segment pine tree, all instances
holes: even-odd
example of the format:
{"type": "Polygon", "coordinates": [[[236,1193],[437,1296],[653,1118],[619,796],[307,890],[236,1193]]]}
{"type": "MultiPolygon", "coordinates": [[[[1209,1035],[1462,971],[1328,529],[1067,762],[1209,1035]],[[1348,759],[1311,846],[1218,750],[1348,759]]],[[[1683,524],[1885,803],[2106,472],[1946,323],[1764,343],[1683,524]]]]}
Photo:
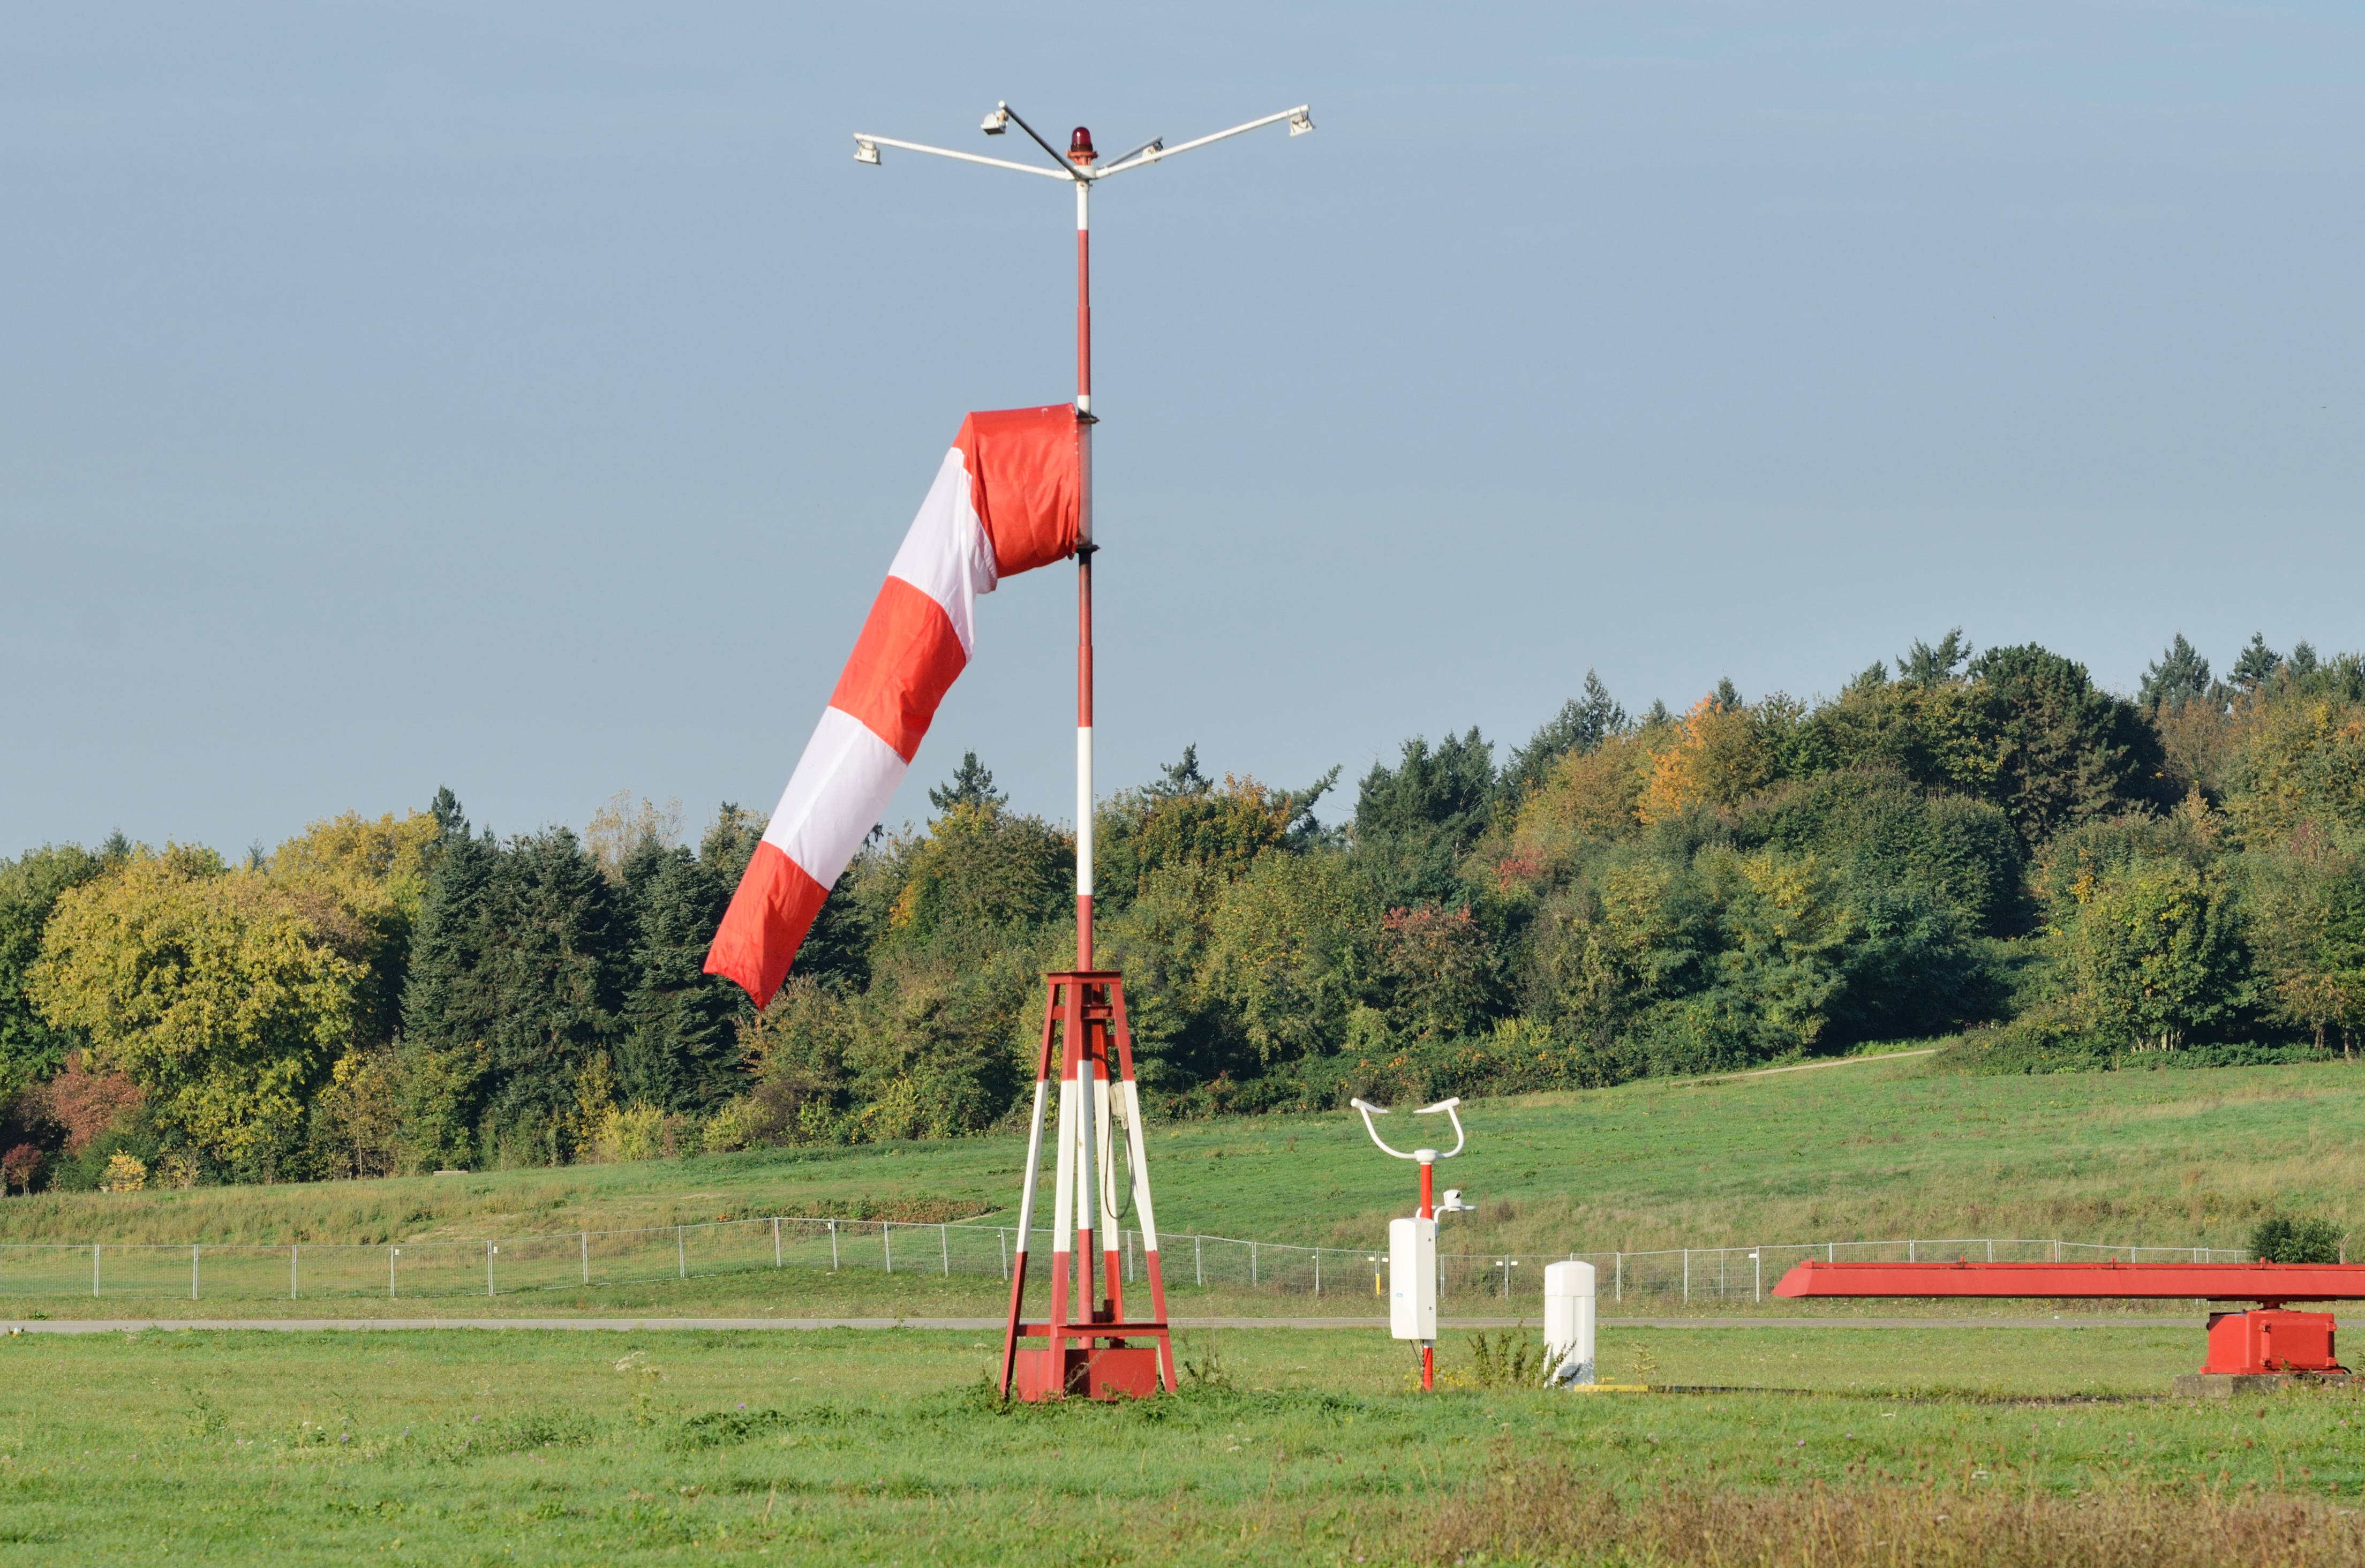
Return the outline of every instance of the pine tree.
{"type": "Polygon", "coordinates": [[[939,812],[948,812],[958,806],[966,805],[997,809],[1006,803],[1007,796],[993,790],[993,775],[981,765],[974,751],[969,751],[948,784],[942,788],[931,788],[928,792],[931,802],[939,812]]]}
{"type": "Polygon", "coordinates": [[[1934,647],[1917,639],[1907,653],[1895,660],[1900,682],[1927,688],[1946,684],[1956,679],[1960,669],[1971,657],[1971,645],[1962,638],[1961,627],[1951,628],[1934,647]]]}
{"type": "Polygon", "coordinates": [[[2148,666],[2137,696],[2141,705],[2153,712],[2180,711],[2186,703],[2205,697],[2213,680],[2209,662],[2197,652],[2180,631],[2160,659],[2148,666]]]}
{"type": "Polygon", "coordinates": [[[1627,713],[1612,698],[1595,670],[1587,669],[1581,696],[1568,700],[1557,715],[1539,729],[1525,745],[1514,751],[1504,767],[1499,792],[1504,801],[1515,803],[1541,781],[1552,764],[1564,756],[1590,754],[1608,739],[1625,731],[1631,725],[1627,713]]]}
{"type": "Polygon", "coordinates": [[[713,868],[680,848],[667,849],[646,839],[624,866],[624,883],[633,922],[629,988],[622,1003],[620,1036],[612,1055],[618,1098],[678,1111],[706,1112],[732,1095],[739,1086],[740,1055],[733,1019],[745,1005],[735,986],[703,973],[706,952],[729,899],[728,889],[713,868]]]}
{"type": "Polygon", "coordinates": [[[2267,683],[2282,665],[2282,656],[2267,645],[2262,633],[2254,633],[2253,638],[2237,658],[2232,671],[2234,682],[2245,691],[2255,691],[2267,683]]]}
{"type": "Polygon", "coordinates": [[[1460,894],[1457,868],[1461,855],[1487,830],[1496,787],[1491,747],[1474,726],[1463,736],[1448,735],[1433,751],[1421,737],[1405,743],[1397,768],[1376,765],[1361,783],[1354,821],[1354,852],[1388,906],[1451,900],[1460,894]]]}

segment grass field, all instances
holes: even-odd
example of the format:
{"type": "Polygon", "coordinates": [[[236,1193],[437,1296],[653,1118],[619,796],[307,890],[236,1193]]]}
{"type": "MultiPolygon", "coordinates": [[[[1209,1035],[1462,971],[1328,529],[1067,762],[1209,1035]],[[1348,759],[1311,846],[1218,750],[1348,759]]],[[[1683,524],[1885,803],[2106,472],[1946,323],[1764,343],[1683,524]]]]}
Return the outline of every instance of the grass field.
{"type": "MultiPolygon", "coordinates": [[[[2198,1328],[2116,1326],[2104,1312],[2070,1329],[1608,1328],[1604,1375],[1725,1393],[1571,1395],[1478,1387],[1466,1334],[1442,1343],[1443,1394],[1412,1393],[1407,1354],[1378,1330],[1233,1330],[1184,1337],[1197,1375],[1180,1396],[1127,1407],[1001,1408],[981,1394],[994,1336],[940,1332],[151,1334],[0,1338],[0,1562],[993,1562],[1044,1551],[1090,1562],[2365,1563],[2365,1398],[2327,1388],[2222,1405],[2159,1397],[2201,1355],[2198,1328]]],[[[1903,1235],[2057,1234],[2122,1242],[2236,1245],[2269,1209],[2355,1215],[2362,1080],[2337,1066],[1990,1080],[1933,1074],[1925,1060],[1473,1104],[1470,1154],[1446,1169],[1484,1204],[1464,1245],[1535,1250],[1903,1235]]],[[[301,1187],[0,1201],[0,1239],[245,1242],[459,1238],[800,1212],[947,1221],[1004,1208],[1016,1182],[1013,1137],[301,1187]]],[[[1411,1185],[1344,1116],[1189,1124],[1156,1128],[1153,1174],[1168,1229],[1365,1246],[1411,1185]]],[[[998,1281],[794,1269],[409,1305],[443,1315],[975,1316],[1000,1310],[998,1281]]],[[[1261,1313],[1311,1303],[1216,1291],[1176,1299],[1177,1314],[1261,1313]]],[[[202,1312],[383,1313],[379,1304],[208,1302],[202,1312]]],[[[191,1312],[164,1276],[141,1313],[191,1312]]],[[[43,1308],[120,1316],[123,1297],[43,1308]]]]}
{"type": "MultiPolygon", "coordinates": [[[[187,1333],[0,1338],[0,1562],[995,1562],[1039,1551],[1083,1562],[1717,1561],[1807,1562],[2357,1562],[2361,1542],[2344,1509],[2365,1495],[2365,1402],[2340,1389],[2210,1404],[2152,1398],[2194,1358],[2189,1331],[2096,1329],[1611,1331],[1601,1348],[1608,1372],[1736,1392],[1584,1395],[1453,1388],[1430,1399],[1410,1391],[1407,1354],[1377,1332],[1261,1330],[1186,1338],[1184,1357],[1207,1375],[1179,1396],[1126,1407],[998,1408],[981,1390],[993,1356],[989,1336],[939,1333],[243,1335],[187,1333]],[[2158,1540],[2165,1520],[2186,1547],[2229,1554],[2177,1557],[2158,1540]]],[[[1449,1385],[1473,1367],[1458,1338],[1440,1350],[1449,1385]]]]}
{"type": "MultiPolygon", "coordinates": [[[[1440,1170],[1483,1205],[1461,1230],[1472,1249],[1542,1252],[1921,1236],[2057,1236],[2124,1244],[2240,1246],[2259,1215],[2280,1206],[2365,1226],[2365,1064],[1974,1079],[1938,1072],[1925,1058],[1755,1078],[1640,1083],[1607,1091],[1478,1102],[1468,1106],[1469,1150],[1440,1170]]],[[[430,1240],[653,1226],[779,1213],[932,1221],[1008,1215],[1014,1206],[1023,1140],[1008,1134],[936,1143],[781,1150],[664,1161],[348,1182],[127,1194],[45,1194],[0,1200],[0,1241],[261,1243],[430,1240]]],[[[1364,1248],[1408,1201],[1411,1168],[1372,1150],[1352,1113],[1182,1123],[1151,1129],[1152,1175],[1163,1229],[1364,1248]]]]}

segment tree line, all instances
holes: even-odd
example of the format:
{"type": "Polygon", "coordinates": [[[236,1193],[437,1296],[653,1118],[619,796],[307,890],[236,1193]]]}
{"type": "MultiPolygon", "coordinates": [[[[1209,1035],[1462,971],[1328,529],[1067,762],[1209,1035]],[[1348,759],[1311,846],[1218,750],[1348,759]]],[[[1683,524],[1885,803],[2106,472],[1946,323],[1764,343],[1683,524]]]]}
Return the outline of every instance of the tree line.
{"type": "MultiPolygon", "coordinates": [[[[2365,1009],[2365,658],[2249,644],[2222,679],[2180,634],[2128,699],[2040,645],[1972,649],[1956,632],[1865,669],[1828,700],[1743,699],[1729,680],[1685,711],[1629,713],[1593,676],[1556,716],[1503,756],[1476,730],[1407,741],[1326,821],[1339,770],[1294,790],[1203,771],[1195,749],[1096,809],[1099,960],[1124,970],[1144,1087],[1164,1114],[1188,1115],[1613,1082],[1833,1052],[1871,1041],[1949,1036],[1957,1066],[2014,1071],[2349,1053],[2365,1009]]],[[[1029,1092],[1045,971],[1073,955],[1072,830],[1012,808],[973,754],[930,797],[930,820],[875,834],[832,891],[785,989],[760,1013],[701,964],[763,821],[726,803],[690,846],[672,812],[619,796],[588,826],[505,837],[472,826],[448,789],[424,810],[371,821],[348,813],[234,862],[201,846],[45,846],[0,864],[0,1166],[11,1189],[93,1187],[129,1169],[159,1182],[279,1181],[960,1134],[1005,1123],[1029,1092]]]]}

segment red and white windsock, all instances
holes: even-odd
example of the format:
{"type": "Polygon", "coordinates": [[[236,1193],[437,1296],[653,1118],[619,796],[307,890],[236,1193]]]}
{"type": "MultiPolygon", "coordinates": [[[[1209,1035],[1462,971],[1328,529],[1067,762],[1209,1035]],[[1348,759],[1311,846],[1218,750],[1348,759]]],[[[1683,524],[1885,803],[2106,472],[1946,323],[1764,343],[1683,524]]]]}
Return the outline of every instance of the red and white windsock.
{"type": "Polygon", "coordinates": [[[900,784],[940,701],[974,651],[973,599],[1005,577],[1072,555],[1077,544],[1081,487],[1077,410],[1062,405],[969,414],[897,554],[819,724],[807,745],[710,947],[704,970],[738,982],[759,1006],[775,994],[827,894],[900,784]]]}

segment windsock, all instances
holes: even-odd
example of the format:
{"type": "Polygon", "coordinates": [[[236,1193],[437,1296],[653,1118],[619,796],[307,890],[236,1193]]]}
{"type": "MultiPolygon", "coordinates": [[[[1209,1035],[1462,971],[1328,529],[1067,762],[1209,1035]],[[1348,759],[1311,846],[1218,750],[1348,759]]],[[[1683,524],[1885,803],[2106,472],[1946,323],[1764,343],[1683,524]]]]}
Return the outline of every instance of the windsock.
{"type": "Polygon", "coordinates": [[[943,697],[974,652],[974,596],[992,591],[1000,579],[1072,555],[1077,544],[1081,492],[1078,419],[1071,406],[969,414],[895,557],[816,730],[798,763],[710,947],[704,971],[736,981],[760,1007],[776,993],[824,899],[899,786],[943,697]]]}

